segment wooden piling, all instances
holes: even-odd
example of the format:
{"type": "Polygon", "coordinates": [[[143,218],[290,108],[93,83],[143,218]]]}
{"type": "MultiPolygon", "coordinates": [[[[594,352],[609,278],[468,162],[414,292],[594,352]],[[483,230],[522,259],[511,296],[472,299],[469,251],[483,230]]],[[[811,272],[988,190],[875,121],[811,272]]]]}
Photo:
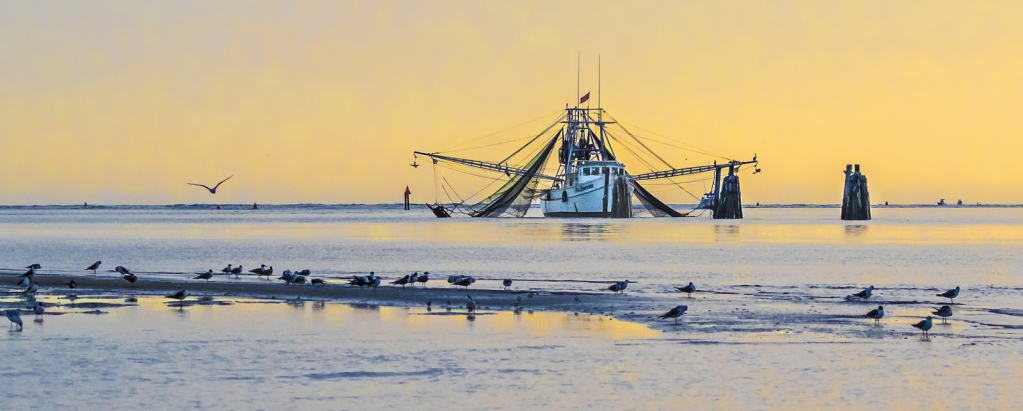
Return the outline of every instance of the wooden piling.
{"type": "Polygon", "coordinates": [[[743,217],[741,202],[741,193],[738,176],[735,173],[735,167],[730,165],[728,176],[725,176],[720,186],[720,193],[717,199],[717,205],[713,213],[713,219],[742,219],[743,217]]]}
{"type": "Polygon", "coordinates": [[[846,176],[841,215],[842,220],[871,220],[869,194],[867,186],[867,178],[860,171],[860,165],[856,164],[854,170],[853,165],[848,164],[845,171],[846,176]]]}

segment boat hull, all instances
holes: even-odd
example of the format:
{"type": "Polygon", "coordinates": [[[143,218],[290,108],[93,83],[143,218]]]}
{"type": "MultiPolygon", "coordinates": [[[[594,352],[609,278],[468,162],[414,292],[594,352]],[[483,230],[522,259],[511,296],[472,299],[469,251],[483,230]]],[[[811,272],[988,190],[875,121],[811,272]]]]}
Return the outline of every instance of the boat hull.
{"type": "Polygon", "coordinates": [[[594,175],[582,177],[565,188],[553,188],[540,197],[541,208],[545,217],[568,218],[625,218],[632,217],[631,204],[632,190],[628,183],[628,175],[594,175]]]}

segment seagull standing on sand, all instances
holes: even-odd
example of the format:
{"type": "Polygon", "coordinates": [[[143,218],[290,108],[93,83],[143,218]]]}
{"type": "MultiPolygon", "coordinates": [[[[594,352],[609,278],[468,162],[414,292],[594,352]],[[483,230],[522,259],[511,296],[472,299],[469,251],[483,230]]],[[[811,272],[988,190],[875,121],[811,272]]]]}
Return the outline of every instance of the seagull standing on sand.
{"type": "Polygon", "coordinates": [[[21,331],[23,327],[23,322],[21,318],[20,312],[17,310],[7,310],[5,313],[8,319],[11,323],[11,329],[13,332],[13,325],[16,324],[18,325],[18,331],[21,331]]]}
{"type": "Polygon", "coordinates": [[[301,286],[306,282],[306,277],[302,275],[298,275],[293,278],[292,277],[291,283],[301,286]]]}
{"type": "Polygon", "coordinates": [[[32,307],[33,311],[33,312],[36,316],[36,317],[35,321],[39,322],[43,321],[42,320],[41,316],[43,315],[45,311],[44,304],[40,302],[36,302],[34,306],[32,307]]]}
{"type": "Polygon", "coordinates": [[[935,310],[932,314],[942,317],[942,323],[946,323],[947,318],[953,315],[952,307],[949,305],[945,305],[935,310]]]}
{"type": "Polygon", "coordinates": [[[476,305],[472,297],[467,295],[467,299],[466,308],[468,313],[474,313],[476,309],[476,305]]]}
{"type": "Polygon", "coordinates": [[[382,280],[381,279],[380,277],[374,277],[373,281],[367,285],[371,287],[376,291],[376,288],[380,285],[382,280]]]}
{"type": "Polygon", "coordinates": [[[310,282],[312,286],[313,284],[314,290],[325,286],[325,283],[323,279],[313,279],[310,282]]]}
{"type": "Polygon", "coordinates": [[[98,269],[102,262],[103,261],[97,261],[85,269],[86,270],[93,270],[95,275],[97,270],[98,269]]]}
{"type": "Polygon", "coordinates": [[[883,306],[878,306],[878,308],[870,311],[864,316],[874,319],[876,325],[879,324],[879,320],[884,316],[884,311],[883,306]]]}
{"type": "Polygon", "coordinates": [[[266,264],[261,264],[260,268],[258,268],[248,271],[251,273],[257,274],[257,276],[263,276],[266,268],[266,264]]]}
{"type": "Polygon", "coordinates": [[[919,329],[923,331],[923,338],[927,339],[928,335],[928,331],[932,328],[933,325],[931,316],[927,316],[926,319],[915,324],[912,324],[912,326],[919,329]]]}
{"type": "Polygon", "coordinates": [[[409,276],[408,281],[409,284],[413,287],[414,287],[417,281],[419,274],[418,276],[418,272],[414,272],[413,274],[409,276]]]}
{"type": "Polygon", "coordinates": [[[292,270],[286,270],[281,274],[283,275],[277,279],[282,280],[283,280],[287,283],[291,283],[290,282],[294,276],[291,271],[292,270]]]}
{"type": "Polygon", "coordinates": [[[475,277],[469,276],[463,278],[459,281],[454,284],[456,285],[465,287],[466,289],[476,281],[475,277]]]}
{"type": "Polygon", "coordinates": [[[23,278],[18,282],[15,284],[19,287],[28,287],[32,284],[30,279],[28,278],[23,278]]]}
{"type": "Polygon", "coordinates": [[[505,289],[508,289],[513,283],[514,282],[510,279],[507,279],[503,280],[503,285],[505,289]]]}
{"type": "Polygon", "coordinates": [[[671,318],[675,319],[675,324],[678,324],[678,320],[685,312],[689,308],[685,305],[679,305],[672,309],[668,312],[659,317],[663,319],[671,318]]]}
{"type": "Polygon", "coordinates": [[[617,294],[618,293],[623,293],[624,291],[627,287],[630,282],[629,280],[626,280],[621,282],[617,282],[607,288],[617,294]]]}
{"type": "Polygon", "coordinates": [[[36,283],[32,283],[24,292],[24,294],[29,295],[34,295],[40,288],[40,286],[36,283]]]}
{"type": "Polygon", "coordinates": [[[204,273],[200,273],[198,276],[193,278],[194,279],[203,279],[207,281],[208,283],[211,278],[212,278],[214,274],[212,269],[208,270],[210,271],[204,273]]]}
{"type": "Polygon", "coordinates": [[[269,280],[273,273],[273,268],[271,265],[270,267],[264,270],[262,275],[264,275],[268,277],[268,281],[269,280]]]}
{"type": "Polygon", "coordinates": [[[127,275],[131,274],[130,270],[122,266],[118,266],[116,267],[115,267],[114,271],[119,273],[123,275],[127,275]]]}
{"type": "Polygon", "coordinates": [[[73,279],[69,281],[68,285],[70,289],[75,289],[77,288],[77,284],[73,279]]]}
{"type": "Polygon", "coordinates": [[[390,283],[393,285],[401,285],[404,290],[405,285],[409,283],[409,279],[410,277],[409,275],[405,275],[405,276],[399,279],[392,282],[390,283]]]}
{"type": "Polygon", "coordinates": [[[222,269],[221,272],[226,274],[230,275],[233,269],[232,264],[228,264],[228,266],[222,269]]]}
{"type": "Polygon", "coordinates": [[[212,194],[216,194],[216,191],[218,187],[226,181],[233,177],[233,175],[231,175],[231,176],[223,180],[217,184],[217,185],[212,188],[210,188],[206,186],[201,184],[187,183],[189,185],[197,186],[205,188],[212,194]]]}
{"type": "Polygon", "coordinates": [[[950,304],[954,305],[954,300],[958,295],[960,291],[960,287],[958,285],[955,289],[951,289],[946,291],[946,292],[939,294],[936,295],[940,297],[949,298],[950,300],[950,304]]]}
{"type": "Polygon", "coordinates": [[[872,291],[874,290],[874,286],[871,285],[860,292],[851,295],[854,297],[862,298],[864,302],[865,301],[872,296],[872,291]]]}
{"type": "Polygon", "coordinates": [[[677,289],[681,292],[687,293],[690,298],[691,298],[691,294],[696,291],[696,289],[692,281],[687,286],[681,287],[676,287],[676,290],[677,289]]]}
{"type": "Polygon", "coordinates": [[[231,270],[231,274],[232,272],[238,279],[238,275],[242,272],[244,266],[240,265],[231,270]]]}
{"type": "Polygon", "coordinates": [[[170,295],[166,296],[166,298],[171,299],[178,299],[179,301],[179,307],[183,307],[183,300],[189,296],[191,294],[186,290],[178,290],[178,291],[170,295]]]}
{"type": "Polygon", "coordinates": [[[429,272],[424,272],[424,274],[420,276],[417,277],[416,280],[418,283],[422,283],[425,289],[426,284],[429,280],[429,272]]]}
{"type": "Polygon", "coordinates": [[[20,276],[20,277],[29,279],[30,280],[34,279],[34,275],[36,274],[36,268],[34,267],[30,267],[28,271],[20,276]]]}
{"type": "Polygon", "coordinates": [[[453,275],[448,277],[447,282],[451,285],[453,285],[458,282],[462,280],[464,278],[460,275],[453,275]]]}

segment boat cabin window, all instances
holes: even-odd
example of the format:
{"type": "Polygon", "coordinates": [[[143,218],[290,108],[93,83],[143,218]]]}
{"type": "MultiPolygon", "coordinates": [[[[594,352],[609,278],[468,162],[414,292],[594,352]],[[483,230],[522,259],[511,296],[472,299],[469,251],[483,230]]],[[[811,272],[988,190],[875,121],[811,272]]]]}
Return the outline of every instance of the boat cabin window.
{"type": "Polygon", "coordinates": [[[591,175],[590,168],[584,168],[584,175],[587,176],[591,175]]]}
{"type": "Polygon", "coordinates": [[[602,170],[602,174],[609,174],[609,168],[607,167],[603,167],[602,170]]]}

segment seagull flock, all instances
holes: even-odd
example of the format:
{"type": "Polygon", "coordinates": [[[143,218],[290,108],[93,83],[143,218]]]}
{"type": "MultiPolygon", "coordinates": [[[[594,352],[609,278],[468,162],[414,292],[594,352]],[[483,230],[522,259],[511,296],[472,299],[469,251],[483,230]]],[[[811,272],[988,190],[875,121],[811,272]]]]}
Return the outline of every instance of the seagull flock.
{"type": "MultiPolygon", "coordinates": [[[[43,267],[37,263],[24,267],[29,270],[18,277],[17,286],[24,288],[23,294],[33,302],[29,308],[36,317],[36,322],[41,322],[47,304],[34,301],[34,297],[41,287],[35,280],[36,272],[43,267]]],[[[285,270],[277,280],[283,280],[287,286],[302,286],[308,282],[317,290],[327,286],[325,279],[311,278],[312,272],[308,269],[301,270],[285,270]]],[[[935,308],[931,315],[941,318],[944,324],[953,314],[954,299],[958,297],[961,290],[959,286],[936,295],[950,300],[948,305],[935,308]]],[[[425,286],[430,279],[429,271],[421,274],[417,271],[390,282],[391,285],[405,287],[425,286]]],[[[382,284],[383,279],[371,272],[364,276],[353,275],[348,281],[349,285],[361,288],[369,287],[375,290],[382,284]]],[[[467,289],[478,280],[473,276],[453,275],[447,278],[448,285],[467,289]]],[[[679,305],[658,317],[662,319],[672,319],[677,325],[679,320],[688,310],[688,305],[679,305]]],[[[856,293],[847,296],[846,300],[855,300],[868,301],[873,295],[875,287],[871,285],[856,293]]],[[[12,331],[16,325],[19,332],[23,327],[20,310],[5,310],[5,314],[10,321],[12,331]]],[[[910,325],[921,330],[924,338],[928,338],[929,332],[933,325],[933,317],[928,315],[925,319],[910,325]]],[[[111,271],[116,272],[133,286],[138,280],[138,276],[123,266],[117,266],[111,271]]],[[[866,313],[864,317],[874,320],[875,325],[879,325],[885,314],[884,306],[879,306],[866,313]]],[[[274,271],[272,266],[261,264],[259,268],[247,271],[260,277],[264,276],[271,280],[274,271]]],[[[243,266],[229,264],[220,271],[226,276],[234,275],[236,279],[244,272],[243,266]]],[[[180,289],[165,298],[178,300],[178,308],[183,307],[185,299],[191,295],[189,291],[180,289]]],[[[623,294],[631,281],[626,280],[614,283],[606,289],[615,294],[623,294]]],[[[678,292],[686,293],[690,299],[697,289],[692,281],[687,285],[675,288],[678,292]]],[[[207,272],[198,273],[193,279],[209,282],[216,274],[210,268],[207,272]]],[[[477,305],[471,296],[467,296],[466,313],[473,313],[477,305]]],[[[103,261],[97,261],[84,269],[96,273],[103,261]]],[[[506,290],[512,285],[512,279],[506,279],[501,282],[506,290]]],[[[75,289],[78,285],[72,280],[67,284],[70,289],[75,289]]],[[[533,298],[533,292],[528,297],[533,298]]]]}

